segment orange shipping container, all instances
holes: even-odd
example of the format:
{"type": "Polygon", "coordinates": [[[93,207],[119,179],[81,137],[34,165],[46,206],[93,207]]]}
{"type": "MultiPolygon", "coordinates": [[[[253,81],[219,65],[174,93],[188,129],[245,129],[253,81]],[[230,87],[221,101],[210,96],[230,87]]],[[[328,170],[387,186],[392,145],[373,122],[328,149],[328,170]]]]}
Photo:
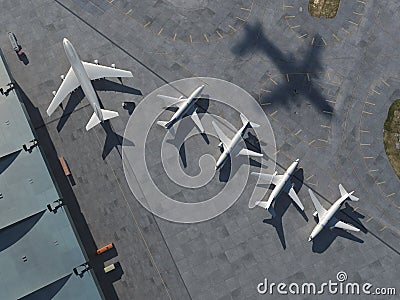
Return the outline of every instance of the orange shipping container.
{"type": "Polygon", "coordinates": [[[97,254],[101,254],[112,248],[113,248],[113,244],[111,243],[107,245],[101,248],[100,247],[97,251],[97,254]]]}

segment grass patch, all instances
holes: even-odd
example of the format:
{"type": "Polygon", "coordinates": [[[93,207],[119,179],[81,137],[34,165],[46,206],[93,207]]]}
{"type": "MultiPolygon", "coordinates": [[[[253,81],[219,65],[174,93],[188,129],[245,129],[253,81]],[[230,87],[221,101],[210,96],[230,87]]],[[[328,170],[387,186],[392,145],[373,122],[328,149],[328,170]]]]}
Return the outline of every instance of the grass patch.
{"type": "Polygon", "coordinates": [[[400,99],[393,102],[389,109],[387,118],[384,124],[384,145],[385,151],[390,162],[396,174],[400,179],[400,149],[398,149],[400,145],[400,99]]]}
{"type": "Polygon", "coordinates": [[[313,16],[318,18],[322,17],[327,18],[334,18],[336,15],[339,8],[340,0],[309,0],[309,6],[308,4],[309,13],[313,16]]]}

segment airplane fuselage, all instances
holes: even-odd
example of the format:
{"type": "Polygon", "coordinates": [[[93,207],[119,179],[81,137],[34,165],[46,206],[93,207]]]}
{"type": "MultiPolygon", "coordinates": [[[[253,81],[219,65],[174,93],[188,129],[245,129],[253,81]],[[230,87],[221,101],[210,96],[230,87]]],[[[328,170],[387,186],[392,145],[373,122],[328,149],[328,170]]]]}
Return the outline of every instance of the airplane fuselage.
{"type": "Polygon", "coordinates": [[[104,120],[103,115],[102,115],[99,102],[90,79],[87,74],[85,69],[79,57],[72,44],[66,39],[64,39],[63,42],[64,49],[68,60],[73,70],[75,75],[78,80],[83,91],[86,97],[93,109],[100,121],[103,122],[104,120]]]}
{"type": "Polygon", "coordinates": [[[249,124],[249,122],[248,122],[242,126],[235,135],[231,141],[231,143],[225,148],[224,146],[223,151],[223,153],[222,153],[217,161],[216,166],[216,170],[222,167],[230,156],[230,155],[237,145],[242,138],[242,136],[244,133],[244,132],[249,124]]]}
{"type": "Polygon", "coordinates": [[[287,184],[290,184],[290,180],[299,163],[299,159],[298,159],[292,163],[285,172],[282,179],[275,187],[269,197],[267,202],[269,207],[274,200],[279,197],[279,196],[284,188],[287,184]]]}
{"type": "Polygon", "coordinates": [[[354,192],[351,192],[341,197],[328,209],[324,215],[325,216],[318,216],[319,220],[318,224],[315,226],[311,234],[310,233],[309,241],[310,241],[316,237],[322,230],[322,229],[326,227],[329,222],[336,213],[340,208],[341,206],[348,198],[354,192]]]}
{"type": "Polygon", "coordinates": [[[193,92],[192,93],[185,102],[185,103],[180,106],[168,123],[170,127],[183,117],[189,110],[193,108],[193,106],[197,100],[198,97],[201,93],[204,87],[204,85],[202,85],[193,92]]]}

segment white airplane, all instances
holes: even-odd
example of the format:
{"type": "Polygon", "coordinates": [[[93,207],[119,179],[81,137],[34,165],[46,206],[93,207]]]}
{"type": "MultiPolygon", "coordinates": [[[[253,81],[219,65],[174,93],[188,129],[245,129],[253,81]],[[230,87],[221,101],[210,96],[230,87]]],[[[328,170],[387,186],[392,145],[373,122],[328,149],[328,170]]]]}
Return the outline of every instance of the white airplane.
{"type": "Polygon", "coordinates": [[[187,99],[182,97],[178,98],[168,96],[160,95],[157,96],[169,102],[174,105],[178,106],[178,109],[169,121],[158,121],[157,124],[162,126],[167,129],[170,130],[173,125],[179,120],[182,119],[185,114],[190,115],[190,116],[202,134],[205,132],[200,120],[197,114],[195,105],[194,105],[202,91],[204,87],[204,84],[192,92],[187,99]]]}
{"type": "Polygon", "coordinates": [[[257,124],[252,122],[250,122],[243,114],[239,114],[242,121],[243,125],[237,132],[232,139],[232,140],[227,137],[220,128],[216,125],[213,120],[212,124],[219,138],[220,142],[219,147],[222,147],[223,151],[216,163],[216,170],[223,166],[229,157],[236,157],[240,155],[253,156],[262,158],[263,154],[252,151],[245,148],[239,149],[241,150],[235,149],[237,145],[242,138],[242,136],[249,125],[255,128],[261,126],[257,124]]]}
{"type": "Polygon", "coordinates": [[[309,193],[316,210],[313,215],[314,217],[318,217],[318,223],[313,230],[309,237],[308,241],[312,241],[322,230],[323,228],[328,227],[332,230],[333,228],[337,228],[354,231],[358,232],[360,229],[348,224],[341,221],[334,216],[334,215],[340,208],[343,203],[348,199],[352,201],[357,201],[360,199],[352,195],[354,191],[348,193],[340,183],[339,188],[341,195],[341,197],[327,210],[322,206],[312,191],[309,188],[309,193]]]}
{"type": "Polygon", "coordinates": [[[277,171],[273,175],[253,172],[252,171],[251,175],[257,176],[266,180],[275,186],[267,201],[260,201],[255,204],[265,209],[268,209],[272,216],[275,217],[275,212],[271,205],[272,205],[273,201],[277,199],[281,193],[283,191],[288,194],[301,210],[304,211],[304,207],[301,202],[296,193],[290,180],[299,163],[299,159],[298,159],[292,163],[283,175],[277,175],[277,171]]]}
{"type": "Polygon", "coordinates": [[[65,38],[63,40],[63,46],[68,60],[71,66],[66,76],[61,76],[63,81],[57,92],[53,92],[54,97],[47,110],[47,114],[50,116],[68,95],[80,86],[94,111],[92,116],[86,126],[86,130],[90,129],[101,122],[119,116],[118,112],[101,109],[97,96],[91,83],[91,80],[107,77],[133,77],[131,72],[110,67],[102,66],[81,61],[71,42],[65,38]]]}

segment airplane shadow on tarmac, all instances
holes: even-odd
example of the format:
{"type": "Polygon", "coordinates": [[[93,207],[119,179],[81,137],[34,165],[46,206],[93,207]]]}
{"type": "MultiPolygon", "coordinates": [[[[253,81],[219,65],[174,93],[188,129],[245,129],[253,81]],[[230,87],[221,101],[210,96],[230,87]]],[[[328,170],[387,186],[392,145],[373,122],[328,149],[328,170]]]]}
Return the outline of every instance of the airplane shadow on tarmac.
{"type": "MultiPolygon", "coordinates": [[[[71,93],[67,103],[63,109],[63,113],[57,125],[57,131],[60,132],[69,118],[72,113],[76,110],[76,108],[85,96],[80,86],[75,91],[71,93]]],[[[112,91],[136,95],[142,95],[141,91],[107,79],[100,79],[98,80],[92,81],[93,86],[96,91],[112,91]]],[[[90,105],[91,104],[88,103],[80,109],[90,105]]],[[[132,105],[129,106],[132,108],[132,105]]],[[[132,102],[128,102],[131,104],[132,102]]]]}
{"type": "MultiPolygon", "coordinates": [[[[313,242],[312,251],[316,253],[322,253],[328,249],[329,247],[338,236],[360,243],[364,243],[364,241],[354,235],[350,232],[342,229],[334,228],[331,231],[329,228],[325,228],[321,233],[314,238],[313,242]]],[[[340,220],[344,222],[359,228],[361,232],[366,233],[369,231],[361,224],[360,219],[366,218],[365,216],[356,211],[346,202],[344,206],[335,216],[340,220]]],[[[314,217],[316,223],[318,221],[318,217],[314,217]]]]}
{"type": "MultiPolygon", "coordinates": [[[[270,58],[281,74],[308,73],[318,77],[318,73],[324,71],[320,63],[320,57],[323,47],[318,47],[310,46],[302,61],[297,60],[293,53],[286,54],[273,44],[264,33],[260,21],[254,24],[245,24],[244,29],[245,35],[243,39],[231,49],[232,53],[239,57],[243,57],[254,53],[259,52],[270,58]]],[[[321,111],[332,111],[333,107],[327,102],[321,93],[321,89],[314,85],[312,81],[306,80],[300,76],[291,76],[289,82],[285,81],[285,84],[279,84],[272,92],[268,94],[268,100],[264,98],[259,99],[261,103],[273,101],[273,104],[279,104],[288,107],[292,106],[295,102],[300,100],[301,95],[309,99],[312,104],[317,107],[324,117],[329,117],[321,111]]],[[[317,35],[313,38],[318,39],[321,37],[317,35]]]]}
{"type": "MultiPolygon", "coordinates": [[[[273,208],[276,214],[274,218],[264,219],[263,222],[270,225],[274,227],[277,233],[281,243],[283,249],[286,249],[286,244],[284,231],[282,221],[283,216],[293,201],[286,193],[282,192],[280,196],[276,199],[273,208]]],[[[304,178],[303,169],[299,167],[293,175],[291,181],[294,185],[294,189],[297,194],[301,188],[303,184],[304,178]]],[[[303,217],[308,222],[308,218],[304,212],[295,204],[293,204],[297,210],[303,217]]],[[[273,190],[273,186],[269,188],[273,190]]],[[[300,199],[302,202],[304,200],[300,199]]]]}

